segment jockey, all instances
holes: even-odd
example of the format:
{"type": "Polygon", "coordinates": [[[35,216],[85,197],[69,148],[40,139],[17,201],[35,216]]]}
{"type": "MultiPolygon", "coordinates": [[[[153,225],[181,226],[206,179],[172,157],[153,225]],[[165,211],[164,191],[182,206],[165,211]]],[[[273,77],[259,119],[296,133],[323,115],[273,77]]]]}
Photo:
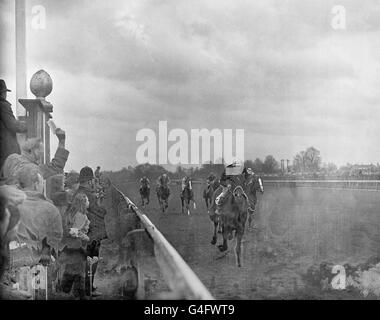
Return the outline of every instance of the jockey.
{"type": "Polygon", "coordinates": [[[162,175],[158,177],[157,182],[157,184],[160,186],[164,186],[162,187],[168,188],[168,186],[170,183],[170,179],[166,173],[162,174],[162,175]]]}
{"type": "Polygon", "coordinates": [[[186,187],[187,186],[189,186],[189,189],[192,190],[191,179],[189,176],[184,176],[182,180],[182,193],[186,187]]]}
{"type": "Polygon", "coordinates": [[[257,175],[255,174],[251,168],[244,168],[243,173],[245,181],[244,183],[245,187],[249,187],[248,186],[255,183],[255,180],[257,180],[259,184],[261,193],[263,193],[263,187],[261,178],[257,175]]]}
{"type": "Polygon", "coordinates": [[[222,192],[215,200],[216,208],[215,213],[219,215],[222,213],[222,207],[225,199],[228,193],[235,187],[241,184],[239,177],[243,172],[243,164],[240,160],[236,159],[232,164],[226,166],[225,170],[224,170],[220,179],[220,183],[223,188],[222,192]]]}
{"type": "Polygon", "coordinates": [[[190,196],[192,200],[194,195],[192,187],[192,181],[191,177],[187,176],[184,176],[182,180],[182,189],[181,194],[183,195],[186,188],[187,186],[190,192],[190,196]]]}
{"type": "Polygon", "coordinates": [[[249,207],[250,211],[254,212],[256,208],[257,201],[257,197],[256,193],[259,189],[262,194],[264,192],[262,182],[260,177],[255,174],[251,168],[244,168],[243,173],[243,174],[245,180],[244,184],[244,188],[247,193],[248,198],[249,202],[249,207]]]}
{"type": "Polygon", "coordinates": [[[214,173],[212,172],[211,172],[206,179],[207,184],[208,186],[214,183],[216,179],[216,177],[214,173]]]}
{"type": "Polygon", "coordinates": [[[247,167],[249,168],[244,168],[243,172],[242,172],[244,176],[245,180],[245,184],[247,185],[253,182],[253,180],[256,176],[257,175],[253,172],[252,168],[247,167]]]}
{"type": "Polygon", "coordinates": [[[150,183],[149,179],[145,176],[144,177],[140,179],[140,185],[141,185],[140,189],[146,188],[150,189],[150,183]]]}

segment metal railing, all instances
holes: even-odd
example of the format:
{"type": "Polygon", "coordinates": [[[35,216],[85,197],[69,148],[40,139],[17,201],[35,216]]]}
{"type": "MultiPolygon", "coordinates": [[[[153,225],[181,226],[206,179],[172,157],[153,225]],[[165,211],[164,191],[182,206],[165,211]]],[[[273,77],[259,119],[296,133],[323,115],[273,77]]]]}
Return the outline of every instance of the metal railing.
{"type": "Polygon", "coordinates": [[[380,191],[380,180],[264,180],[263,182],[265,186],[286,187],[298,187],[321,188],[344,189],[361,190],[380,191]]]}
{"type": "Polygon", "coordinates": [[[168,286],[173,292],[174,296],[180,299],[199,300],[214,300],[213,297],[197,276],[171,244],[166,239],[157,228],[143,212],[127,197],[119,190],[115,186],[115,188],[124,198],[133,212],[135,213],[139,220],[142,227],[149,236],[149,238],[153,243],[155,259],[168,286]]]}

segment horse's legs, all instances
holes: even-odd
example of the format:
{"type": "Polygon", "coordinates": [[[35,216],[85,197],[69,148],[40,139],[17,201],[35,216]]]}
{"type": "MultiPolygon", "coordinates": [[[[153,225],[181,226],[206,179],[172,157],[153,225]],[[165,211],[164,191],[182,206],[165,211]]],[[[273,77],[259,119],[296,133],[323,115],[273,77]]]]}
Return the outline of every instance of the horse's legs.
{"type": "Polygon", "coordinates": [[[160,209],[163,211],[161,212],[164,212],[163,203],[161,198],[159,194],[157,194],[157,197],[160,209]]]}
{"type": "Polygon", "coordinates": [[[184,213],[184,199],[181,195],[180,199],[181,197],[181,212],[184,213]]]}
{"type": "Polygon", "coordinates": [[[240,267],[241,267],[241,244],[244,230],[241,230],[241,228],[238,228],[236,231],[236,245],[235,250],[237,262],[237,266],[240,267]]]}
{"type": "MultiPolygon", "coordinates": [[[[223,241],[222,245],[219,245],[218,247],[221,252],[223,252],[227,250],[228,248],[227,242],[227,238],[228,234],[227,233],[224,225],[222,223],[222,231],[223,241]]],[[[221,223],[220,221],[219,224],[221,223]]]]}
{"type": "Polygon", "coordinates": [[[228,249],[227,242],[227,237],[226,239],[225,235],[223,235],[223,244],[218,246],[219,250],[222,252],[226,251],[228,249]]]}
{"type": "Polygon", "coordinates": [[[161,202],[162,212],[165,212],[166,207],[165,202],[166,200],[161,199],[161,202]]]}
{"type": "Polygon", "coordinates": [[[214,219],[214,223],[213,221],[214,226],[214,230],[213,237],[211,243],[213,245],[215,245],[217,241],[217,229],[218,225],[217,220],[214,219]]]}

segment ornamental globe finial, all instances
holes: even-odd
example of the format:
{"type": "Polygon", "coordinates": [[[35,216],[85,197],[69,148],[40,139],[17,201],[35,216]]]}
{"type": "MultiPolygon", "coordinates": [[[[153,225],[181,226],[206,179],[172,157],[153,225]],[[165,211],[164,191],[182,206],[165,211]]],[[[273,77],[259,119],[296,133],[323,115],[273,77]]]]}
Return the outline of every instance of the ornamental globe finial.
{"type": "Polygon", "coordinates": [[[47,72],[43,70],[38,70],[32,77],[30,83],[30,89],[33,94],[38,98],[46,98],[52,91],[53,84],[52,80],[50,76],[47,72]]]}

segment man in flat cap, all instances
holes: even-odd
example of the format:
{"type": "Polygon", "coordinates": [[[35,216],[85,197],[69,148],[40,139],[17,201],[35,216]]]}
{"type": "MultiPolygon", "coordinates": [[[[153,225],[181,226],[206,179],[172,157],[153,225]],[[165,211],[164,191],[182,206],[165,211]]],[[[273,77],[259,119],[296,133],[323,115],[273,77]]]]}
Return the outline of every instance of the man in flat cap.
{"type": "Polygon", "coordinates": [[[14,153],[19,154],[21,153],[19,145],[17,141],[16,133],[24,133],[28,130],[25,122],[16,120],[13,114],[12,108],[10,103],[6,100],[7,94],[10,90],[8,89],[4,80],[0,79],[0,169],[3,165],[5,160],[9,155],[14,153]]]}

